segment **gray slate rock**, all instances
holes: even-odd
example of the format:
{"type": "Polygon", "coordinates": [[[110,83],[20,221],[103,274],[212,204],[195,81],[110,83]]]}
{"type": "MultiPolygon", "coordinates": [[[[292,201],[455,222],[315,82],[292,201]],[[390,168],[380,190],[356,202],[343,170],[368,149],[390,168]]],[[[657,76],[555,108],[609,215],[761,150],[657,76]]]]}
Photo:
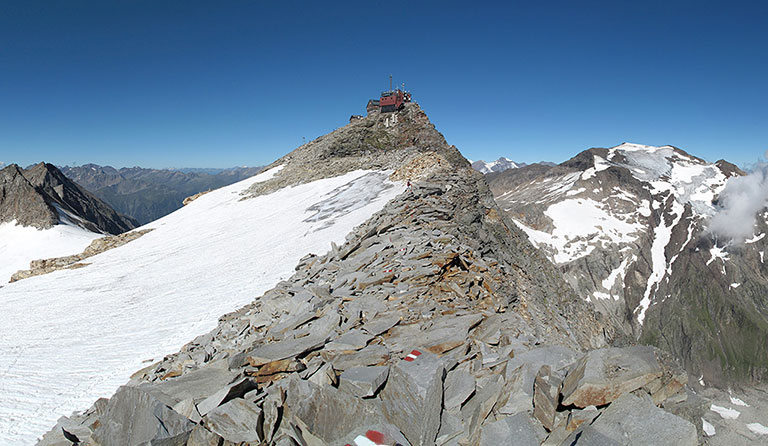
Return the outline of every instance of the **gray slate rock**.
{"type": "Polygon", "coordinates": [[[241,398],[236,398],[214,409],[204,417],[205,426],[213,432],[228,441],[235,443],[243,442],[258,443],[262,440],[259,433],[260,418],[263,411],[259,407],[241,398]]]}
{"type": "Polygon", "coordinates": [[[458,369],[448,373],[445,380],[444,387],[444,406],[446,410],[452,410],[457,408],[469,398],[475,391],[476,380],[473,375],[462,369],[458,369]]]}
{"type": "Polygon", "coordinates": [[[257,388],[256,383],[246,377],[219,390],[204,400],[197,404],[197,409],[200,415],[204,416],[219,406],[235,398],[241,397],[250,391],[257,388]]]}
{"type": "Polygon", "coordinates": [[[497,421],[484,425],[481,432],[480,446],[499,446],[503,445],[520,446],[530,446],[539,445],[546,437],[546,432],[527,413],[519,413],[519,414],[503,418],[497,421]]]}
{"type": "Polygon", "coordinates": [[[294,424],[299,427],[304,444],[334,445],[343,444],[343,440],[353,433],[364,433],[372,426],[381,424],[384,417],[379,404],[369,400],[363,400],[352,396],[329,385],[318,386],[310,382],[297,379],[291,379],[288,385],[287,394],[285,405],[287,418],[294,424]]]}
{"type": "Polygon", "coordinates": [[[534,386],[534,397],[533,395],[534,409],[533,414],[549,432],[555,428],[555,420],[556,410],[558,406],[560,386],[562,381],[556,374],[554,374],[549,366],[543,365],[540,369],[535,379],[534,386]]]}
{"type": "Polygon", "coordinates": [[[677,446],[694,446],[698,444],[698,440],[696,428],[693,424],[677,416],[656,407],[648,395],[638,396],[628,393],[623,395],[612,403],[590,427],[584,429],[576,444],[580,446],[591,445],[607,445],[618,444],[628,446],[636,445],[677,446]]]}
{"type": "Polygon", "coordinates": [[[339,389],[360,397],[366,397],[373,396],[386,381],[389,373],[389,367],[385,366],[375,366],[373,367],[361,367],[349,369],[343,372],[339,379],[339,389]]]}
{"type": "Polygon", "coordinates": [[[92,437],[97,444],[112,445],[133,445],[170,438],[191,431],[194,425],[191,421],[176,412],[142,388],[122,386],[110,400],[102,419],[106,420],[94,432],[92,437]]]}
{"type": "Polygon", "coordinates": [[[590,405],[601,406],[613,401],[623,394],[638,389],[662,375],[663,370],[657,358],[653,347],[643,346],[635,346],[624,348],[605,348],[591,351],[582,357],[564,379],[562,392],[563,398],[562,405],[574,405],[582,408],[590,405]]]}
{"type": "Polygon", "coordinates": [[[423,351],[414,361],[400,360],[392,366],[387,383],[380,395],[383,405],[383,409],[388,421],[401,428],[406,438],[413,444],[428,446],[434,445],[440,425],[443,395],[443,382],[445,375],[445,367],[443,361],[435,355],[423,351]]]}

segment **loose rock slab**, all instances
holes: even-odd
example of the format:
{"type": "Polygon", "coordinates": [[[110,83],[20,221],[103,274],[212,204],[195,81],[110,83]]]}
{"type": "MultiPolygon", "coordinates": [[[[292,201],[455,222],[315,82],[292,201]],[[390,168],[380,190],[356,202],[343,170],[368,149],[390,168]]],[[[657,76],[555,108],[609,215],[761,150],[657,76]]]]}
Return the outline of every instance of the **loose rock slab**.
{"type": "Polygon", "coordinates": [[[376,366],[372,367],[359,367],[346,370],[341,374],[339,382],[339,389],[360,397],[364,397],[373,396],[386,381],[389,371],[388,366],[376,366]]]}
{"type": "Polygon", "coordinates": [[[105,413],[105,418],[112,421],[103,424],[95,430],[92,438],[97,444],[112,445],[131,445],[171,438],[184,434],[192,430],[194,423],[176,412],[153,396],[144,388],[123,386],[116,393],[109,401],[105,413]]]}
{"type": "Polygon", "coordinates": [[[399,361],[392,366],[387,383],[380,395],[383,405],[383,409],[388,421],[400,428],[407,439],[413,444],[428,446],[433,446],[440,426],[440,416],[442,408],[443,392],[443,382],[445,375],[445,367],[443,361],[434,354],[414,350],[404,359],[399,361]]]}
{"type": "Polygon", "coordinates": [[[566,406],[573,405],[583,408],[591,405],[599,406],[607,404],[619,398],[622,394],[627,393],[642,387],[662,375],[663,370],[657,358],[653,347],[643,346],[636,346],[625,348],[605,348],[591,351],[582,357],[568,374],[564,381],[562,391],[563,399],[562,404],[566,406]]]}
{"type": "Polygon", "coordinates": [[[205,426],[212,431],[226,440],[235,443],[244,442],[259,443],[261,440],[258,430],[259,421],[262,411],[259,407],[241,398],[236,398],[214,409],[204,417],[205,426]]]}
{"type": "Polygon", "coordinates": [[[637,396],[628,393],[615,400],[592,425],[586,427],[581,434],[576,444],[580,446],[589,445],[619,444],[629,446],[635,445],[678,446],[694,446],[698,444],[696,428],[693,424],[677,416],[656,407],[649,396],[637,396]]]}

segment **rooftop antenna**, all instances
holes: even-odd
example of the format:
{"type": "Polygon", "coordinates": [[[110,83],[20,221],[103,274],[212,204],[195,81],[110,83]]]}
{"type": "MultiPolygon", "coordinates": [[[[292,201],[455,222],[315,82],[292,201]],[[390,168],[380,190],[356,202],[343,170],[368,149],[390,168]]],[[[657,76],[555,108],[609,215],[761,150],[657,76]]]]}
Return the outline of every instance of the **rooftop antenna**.
{"type": "Polygon", "coordinates": [[[389,91],[392,91],[392,75],[390,75],[389,78],[389,91]]]}

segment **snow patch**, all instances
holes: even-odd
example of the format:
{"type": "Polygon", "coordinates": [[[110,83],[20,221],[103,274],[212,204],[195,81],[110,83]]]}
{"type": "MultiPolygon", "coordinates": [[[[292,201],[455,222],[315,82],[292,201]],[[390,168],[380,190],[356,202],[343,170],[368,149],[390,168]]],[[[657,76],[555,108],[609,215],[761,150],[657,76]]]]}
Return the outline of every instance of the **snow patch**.
{"type": "Polygon", "coordinates": [[[566,194],[566,196],[572,196],[577,195],[581,193],[586,191],[586,189],[584,188],[578,188],[580,189],[573,190],[569,190],[566,194]]]}
{"type": "Polygon", "coordinates": [[[608,275],[602,282],[602,286],[607,290],[611,290],[614,285],[619,278],[623,281],[626,274],[626,271],[630,263],[636,261],[637,257],[633,255],[631,259],[628,257],[623,260],[621,264],[608,275]]]}
{"type": "Polygon", "coordinates": [[[34,260],[65,256],[80,253],[95,239],[103,237],[103,234],[98,234],[82,228],[74,224],[59,224],[45,230],[19,225],[14,221],[0,224],[0,276],[0,284],[6,283],[14,273],[20,270],[29,268],[30,261],[34,260]]]}
{"type": "Polygon", "coordinates": [[[596,172],[599,172],[607,169],[612,166],[611,165],[611,164],[601,157],[596,155],[594,155],[594,168],[596,172]]]}
{"type": "Polygon", "coordinates": [[[543,213],[553,221],[554,228],[549,238],[548,244],[552,245],[556,252],[554,259],[555,263],[566,263],[587,255],[594,249],[595,241],[604,246],[611,244],[628,243],[634,241],[642,227],[636,223],[630,223],[605,211],[602,203],[586,198],[567,199],[552,205],[543,213]]]}
{"type": "Polygon", "coordinates": [[[751,431],[758,434],[763,435],[768,435],[768,427],[761,425],[763,424],[757,423],[750,423],[745,426],[751,431]]]}
{"type": "Polygon", "coordinates": [[[745,241],[746,244],[751,244],[763,239],[764,238],[766,234],[765,233],[761,233],[761,234],[755,236],[745,241]]]}
{"type": "Polygon", "coordinates": [[[725,273],[724,268],[725,270],[725,264],[729,259],[728,253],[724,249],[717,246],[713,246],[710,251],[711,258],[707,261],[706,265],[709,265],[716,260],[719,259],[723,262],[723,273],[725,273]]]}
{"type": "Polygon", "coordinates": [[[684,210],[683,206],[676,202],[672,202],[672,211],[676,216],[668,227],[665,223],[665,219],[662,218],[658,225],[654,230],[654,238],[651,249],[652,271],[648,279],[644,295],[636,309],[638,324],[643,325],[645,314],[651,303],[652,293],[667,273],[667,264],[665,252],[666,247],[671,239],[672,229],[676,226],[680,219],[684,210]]]}
{"type": "Polygon", "coordinates": [[[740,412],[736,410],[712,404],[710,410],[715,412],[719,414],[723,419],[737,419],[740,414],[740,412]]]}
{"type": "Polygon", "coordinates": [[[738,398],[732,397],[734,396],[729,396],[731,403],[738,406],[749,407],[750,407],[747,403],[742,400],[738,398]]]}
{"type": "Polygon", "coordinates": [[[710,437],[715,435],[716,433],[715,427],[710,423],[705,420],[705,419],[701,418],[702,422],[702,428],[705,434],[705,435],[710,437]]]}

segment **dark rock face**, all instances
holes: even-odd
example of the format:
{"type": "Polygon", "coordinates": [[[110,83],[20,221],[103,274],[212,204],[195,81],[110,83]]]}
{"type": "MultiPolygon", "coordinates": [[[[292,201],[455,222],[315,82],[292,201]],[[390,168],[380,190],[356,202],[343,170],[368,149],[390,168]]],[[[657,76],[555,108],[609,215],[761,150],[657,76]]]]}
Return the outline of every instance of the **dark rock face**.
{"type": "MultiPolygon", "coordinates": [[[[360,168],[389,168],[393,179],[412,179],[412,186],[348,235],[345,243],[322,256],[308,255],[297,265],[295,274],[241,309],[220,318],[218,328],[191,341],[178,352],[134,375],[129,384],[156,399],[136,413],[109,410],[97,420],[100,426],[128,426],[126,416],[145,421],[150,410],[165,416],[168,406],[195,425],[172,437],[179,444],[214,444],[327,445],[362,444],[441,445],[506,444],[517,440],[541,443],[549,434],[533,414],[536,399],[546,418],[553,442],[587,427],[595,417],[581,416],[567,427],[573,407],[563,407],[560,379],[581,382],[575,369],[586,351],[607,346],[616,334],[608,322],[574,294],[558,272],[499,211],[484,180],[432,127],[416,104],[409,104],[403,111],[387,115],[372,114],[291,153],[275,164],[283,166],[273,179],[258,184],[250,193],[260,194],[305,181],[301,171],[316,179],[360,168]],[[257,387],[224,399],[245,379],[257,387]],[[373,135],[393,146],[373,147],[366,142],[373,135]]],[[[659,399],[664,386],[643,382],[631,390],[659,399]]],[[[696,431],[691,423],[657,408],[664,423],[696,431]]],[[[94,420],[73,416],[66,425],[94,420]]],[[[126,438],[123,432],[113,431],[114,438],[126,438]]],[[[677,400],[685,400],[684,392],[676,392],[677,400]]],[[[90,439],[104,438],[95,430],[90,439]]],[[[622,361],[631,368],[638,362],[622,361]]]]}
{"type": "Polygon", "coordinates": [[[515,221],[557,266],[573,289],[584,299],[589,301],[622,331],[645,343],[664,348],[682,361],[689,373],[709,384],[727,385],[731,381],[747,382],[764,380],[768,375],[768,271],[764,261],[767,240],[759,235],[768,233],[765,215],[758,218],[754,239],[741,246],[725,246],[706,231],[707,221],[715,213],[717,197],[729,177],[744,174],[737,167],[722,160],[711,164],[673,147],[653,147],[626,144],[609,149],[590,149],[555,167],[534,165],[487,176],[494,195],[507,216],[515,221]]]}
{"type": "Polygon", "coordinates": [[[8,222],[14,220],[19,224],[25,226],[33,226],[41,229],[50,227],[58,222],[58,215],[53,207],[49,203],[46,198],[23,174],[21,169],[17,165],[13,164],[0,170],[0,222],[8,222]]]}
{"type": "Polygon", "coordinates": [[[116,169],[112,167],[87,164],[82,166],[73,167],[65,166],[60,169],[66,176],[109,204],[120,213],[130,216],[143,225],[166,215],[180,208],[185,198],[204,192],[232,184],[254,175],[261,171],[262,167],[248,167],[213,170],[188,170],[184,171],[141,168],[137,167],[116,169]]]}
{"type": "Polygon", "coordinates": [[[42,229],[50,228],[62,219],[68,219],[73,223],[91,231],[113,234],[119,234],[138,226],[134,220],[120,215],[106,204],[63,175],[57,168],[50,164],[40,163],[24,170],[15,165],[11,165],[0,171],[0,222],[16,221],[23,226],[32,226],[42,229]]]}

